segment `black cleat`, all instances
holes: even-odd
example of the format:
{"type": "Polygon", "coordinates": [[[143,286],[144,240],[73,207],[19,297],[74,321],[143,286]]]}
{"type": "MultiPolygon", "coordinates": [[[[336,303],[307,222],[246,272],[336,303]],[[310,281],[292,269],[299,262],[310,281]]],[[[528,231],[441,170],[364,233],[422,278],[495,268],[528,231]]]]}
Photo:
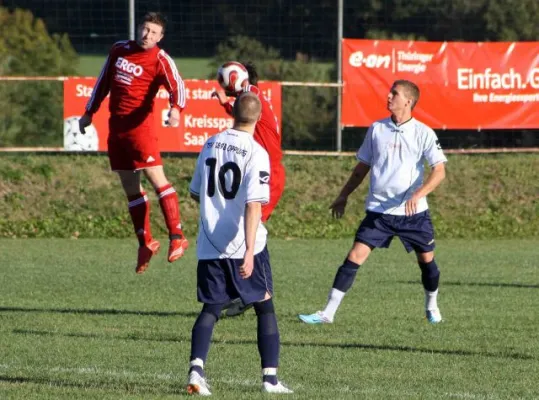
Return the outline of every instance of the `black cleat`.
{"type": "Polygon", "coordinates": [[[244,313],[248,309],[252,308],[253,304],[244,305],[241,299],[240,298],[236,298],[231,301],[223,307],[223,314],[228,317],[232,317],[237,316],[244,313]]]}

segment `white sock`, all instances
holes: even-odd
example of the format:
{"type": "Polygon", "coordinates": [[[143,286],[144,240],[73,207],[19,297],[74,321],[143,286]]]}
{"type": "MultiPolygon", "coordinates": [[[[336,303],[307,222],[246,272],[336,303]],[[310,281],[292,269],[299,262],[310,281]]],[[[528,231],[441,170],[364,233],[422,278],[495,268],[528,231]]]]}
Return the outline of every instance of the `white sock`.
{"type": "Polygon", "coordinates": [[[336,289],[332,288],[328,296],[328,301],[324,310],[323,311],[324,315],[330,320],[333,321],[336,312],[345,294],[346,293],[336,289]]]}
{"type": "Polygon", "coordinates": [[[434,310],[438,309],[437,301],[438,289],[432,292],[425,290],[425,309],[428,310],[434,310]]]}

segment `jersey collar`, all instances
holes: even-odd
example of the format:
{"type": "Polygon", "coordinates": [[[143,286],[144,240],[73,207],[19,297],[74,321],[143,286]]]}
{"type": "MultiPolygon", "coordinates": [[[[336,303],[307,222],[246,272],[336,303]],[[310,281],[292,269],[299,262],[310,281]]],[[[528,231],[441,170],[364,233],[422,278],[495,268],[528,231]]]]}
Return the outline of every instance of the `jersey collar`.
{"type": "Polygon", "coordinates": [[[401,127],[406,124],[414,120],[414,119],[415,118],[411,117],[407,120],[399,124],[398,124],[393,120],[393,116],[391,116],[390,119],[391,123],[396,127],[401,127]]]}
{"type": "Polygon", "coordinates": [[[244,134],[250,134],[249,132],[241,130],[239,130],[232,128],[230,128],[227,130],[233,132],[231,133],[244,134]]]}

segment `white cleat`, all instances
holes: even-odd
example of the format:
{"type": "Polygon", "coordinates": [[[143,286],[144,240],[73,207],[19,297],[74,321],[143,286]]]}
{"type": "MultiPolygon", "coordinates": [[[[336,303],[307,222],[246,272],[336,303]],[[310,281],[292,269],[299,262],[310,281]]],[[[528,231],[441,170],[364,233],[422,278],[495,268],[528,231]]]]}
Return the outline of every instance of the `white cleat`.
{"type": "Polygon", "coordinates": [[[263,382],[263,384],[262,391],[266,393],[283,394],[291,394],[294,392],[293,391],[287,388],[280,382],[279,382],[275,385],[270,384],[272,383],[267,382],[263,382]]]}
{"type": "Polygon", "coordinates": [[[442,318],[439,308],[431,310],[426,310],[426,318],[430,324],[437,324],[441,322],[442,322],[442,318]]]}
{"type": "Polygon", "coordinates": [[[211,394],[210,390],[205,378],[201,376],[198,372],[194,371],[189,374],[187,388],[187,392],[191,395],[210,396],[211,394]]]}

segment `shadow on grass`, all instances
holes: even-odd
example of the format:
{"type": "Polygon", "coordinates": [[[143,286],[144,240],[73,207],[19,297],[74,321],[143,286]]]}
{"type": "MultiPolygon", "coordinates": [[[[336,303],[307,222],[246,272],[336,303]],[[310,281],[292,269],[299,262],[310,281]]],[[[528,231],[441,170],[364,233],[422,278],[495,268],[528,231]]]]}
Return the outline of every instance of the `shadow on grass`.
{"type": "MultiPolygon", "coordinates": [[[[400,352],[448,355],[455,356],[465,356],[499,358],[522,360],[534,360],[538,358],[528,354],[507,352],[481,352],[458,349],[456,350],[420,348],[409,346],[382,345],[355,343],[327,343],[303,341],[299,342],[283,341],[280,346],[299,347],[313,347],[347,349],[361,349],[379,351],[396,351],[400,352]]],[[[87,338],[109,340],[125,340],[181,343],[190,342],[191,337],[181,336],[176,335],[172,336],[148,337],[139,334],[125,335],[105,335],[98,333],[70,332],[65,332],[38,330],[15,329],[11,333],[26,335],[53,336],[81,338],[87,338]]],[[[242,345],[254,345],[258,342],[251,340],[218,340],[212,339],[212,343],[217,344],[242,345]]]]}
{"type": "MultiPolygon", "coordinates": [[[[478,282],[472,282],[450,281],[443,281],[439,284],[442,286],[446,285],[449,286],[462,286],[485,287],[489,287],[512,288],[539,289],[539,284],[532,284],[510,283],[500,283],[478,282]]],[[[396,283],[415,284],[413,285],[421,284],[420,280],[415,281],[412,280],[408,281],[399,281],[396,283]]]]}
{"type": "Polygon", "coordinates": [[[62,379],[38,378],[0,375],[0,382],[16,384],[37,384],[46,385],[50,387],[66,387],[78,389],[114,390],[123,392],[126,394],[138,394],[142,393],[159,395],[166,394],[175,394],[173,395],[183,394],[187,395],[182,385],[178,385],[167,387],[160,386],[158,387],[150,383],[146,385],[145,384],[120,382],[116,383],[101,382],[75,382],[62,379]]]}
{"type": "Polygon", "coordinates": [[[49,313],[72,314],[104,315],[133,315],[148,316],[169,317],[173,316],[190,317],[197,317],[200,312],[178,312],[156,311],[142,311],[130,310],[108,309],[83,309],[61,308],[39,308],[17,307],[0,307],[0,312],[15,312],[38,313],[49,313]]]}

